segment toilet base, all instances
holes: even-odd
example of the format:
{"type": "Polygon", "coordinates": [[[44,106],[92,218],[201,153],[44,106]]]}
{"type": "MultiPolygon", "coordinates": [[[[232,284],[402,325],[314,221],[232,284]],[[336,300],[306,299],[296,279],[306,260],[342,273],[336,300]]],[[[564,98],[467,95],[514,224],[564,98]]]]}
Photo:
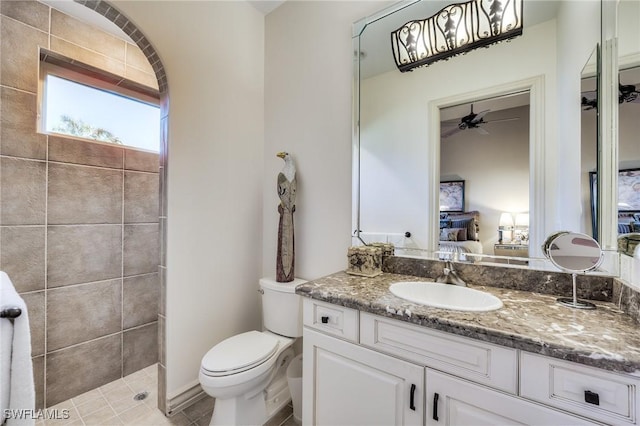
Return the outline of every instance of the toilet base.
{"type": "Polygon", "coordinates": [[[217,399],[216,400],[211,420],[210,426],[225,425],[250,425],[263,424],[262,419],[266,419],[266,413],[264,399],[264,395],[261,393],[250,399],[239,398],[217,399]]]}
{"type": "Polygon", "coordinates": [[[286,369],[294,354],[293,349],[289,347],[279,355],[275,375],[263,391],[255,393],[249,398],[245,395],[229,398],[216,398],[210,426],[227,425],[261,425],[265,423],[278,412],[291,400],[286,375],[286,369]]]}

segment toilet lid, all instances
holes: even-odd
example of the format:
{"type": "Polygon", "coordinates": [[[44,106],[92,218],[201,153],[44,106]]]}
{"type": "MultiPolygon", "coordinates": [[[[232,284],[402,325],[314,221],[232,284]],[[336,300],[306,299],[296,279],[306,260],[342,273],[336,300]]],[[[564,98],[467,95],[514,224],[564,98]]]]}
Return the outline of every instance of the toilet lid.
{"type": "Polygon", "coordinates": [[[239,372],[249,369],[264,362],[268,359],[277,351],[278,345],[278,340],[270,335],[256,331],[252,331],[233,336],[221,342],[208,351],[202,361],[202,368],[208,372],[215,374],[239,372]]]}

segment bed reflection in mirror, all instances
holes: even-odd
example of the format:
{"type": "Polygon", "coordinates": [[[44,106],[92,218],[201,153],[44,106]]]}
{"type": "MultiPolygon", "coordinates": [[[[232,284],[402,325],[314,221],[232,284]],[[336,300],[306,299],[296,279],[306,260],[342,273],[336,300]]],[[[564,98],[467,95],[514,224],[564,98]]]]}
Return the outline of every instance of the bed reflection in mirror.
{"type": "Polygon", "coordinates": [[[528,256],[528,242],[522,235],[528,235],[529,227],[520,221],[516,239],[516,217],[520,218],[529,211],[529,150],[529,92],[524,92],[490,98],[440,109],[440,174],[441,188],[447,182],[464,182],[463,204],[452,211],[441,195],[439,213],[440,217],[438,250],[443,253],[459,253],[461,258],[466,259],[468,254],[485,254],[506,257],[528,256]],[[511,218],[508,224],[504,222],[505,217],[511,218]]]}

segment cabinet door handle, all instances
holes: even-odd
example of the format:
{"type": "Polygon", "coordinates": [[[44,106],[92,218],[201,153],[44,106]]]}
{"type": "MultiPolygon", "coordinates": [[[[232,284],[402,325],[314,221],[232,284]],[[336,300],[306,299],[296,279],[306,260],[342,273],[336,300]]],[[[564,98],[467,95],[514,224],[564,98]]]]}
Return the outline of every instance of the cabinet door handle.
{"type": "Polygon", "coordinates": [[[329,316],[323,316],[321,317],[321,321],[323,324],[327,324],[329,320],[329,316]]]}
{"type": "Polygon", "coordinates": [[[439,395],[438,393],[434,393],[433,404],[433,420],[437,421],[439,420],[438,415],[438,405],[439,395]]]}
{"type": "Polygon", "coordinates": [[[411,385],[410,394],[410,409],[414,411],[416,410],[415,405],[415,400],[414,402],[415,397],[416,385],[414,384],[411,385]]]}
{"type": "Polygon", "coordinates": [[[599,394],[585,389],[584,394],[585,398],[585,402],[596,405],[599,405],[599,394]]]}

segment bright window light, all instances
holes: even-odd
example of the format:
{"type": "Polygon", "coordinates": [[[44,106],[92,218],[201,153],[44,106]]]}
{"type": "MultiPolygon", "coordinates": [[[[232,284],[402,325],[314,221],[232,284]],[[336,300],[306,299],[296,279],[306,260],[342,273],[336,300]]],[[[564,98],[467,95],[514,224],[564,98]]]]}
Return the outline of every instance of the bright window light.
{"type": "Polygon", "coordinates": [[[43,111],[44,115],[44,128],[46,132],[64,134],[106,143],[112,143],[155,152],[159,152],[160,138],[160,107],[142,101],[82,84],[50,74],[46,74],[43,111]]]}

